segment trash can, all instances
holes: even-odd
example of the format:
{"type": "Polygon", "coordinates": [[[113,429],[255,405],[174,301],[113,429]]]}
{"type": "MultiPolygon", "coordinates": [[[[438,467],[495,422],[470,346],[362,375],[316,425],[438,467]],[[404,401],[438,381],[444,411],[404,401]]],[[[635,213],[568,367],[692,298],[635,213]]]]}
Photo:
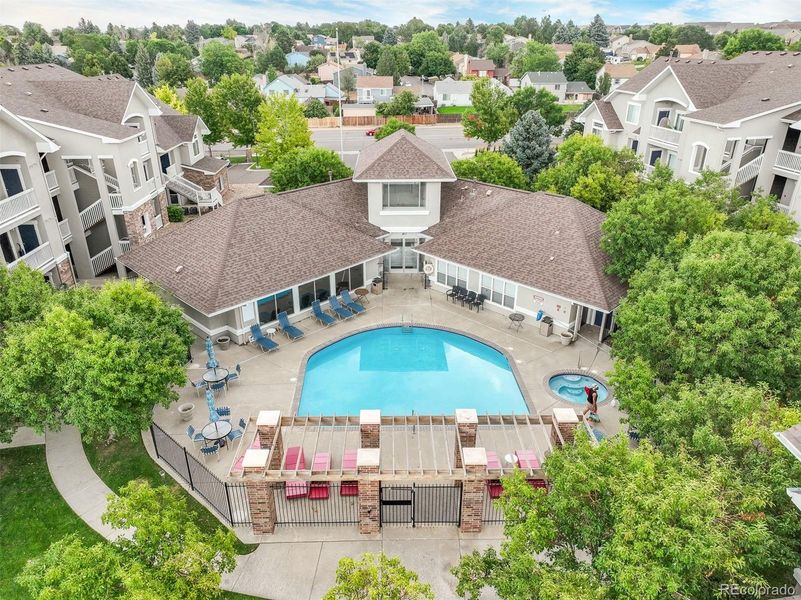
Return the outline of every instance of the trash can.
{"type": "Polygon", "coordinates": [[[551,317],[546,316],[541,319],[539,329],[539,334],[545,337],[549,337],[552,333],[553,329],[553,321],[551,317]]]}
{"type": "Polygon", "coordinates": [[[376,295],[380,295],[383,290],[383,283],[381,278],[376,278],[372,280],[371,288],[371,292],[376,295]]]}
{"type": "Polygon", "coordinates": [[[216,339],[216,342],[220,349],[224,351],[228,349],[230,344],[231,340],[229,336],[221,336],[216,339]]]}

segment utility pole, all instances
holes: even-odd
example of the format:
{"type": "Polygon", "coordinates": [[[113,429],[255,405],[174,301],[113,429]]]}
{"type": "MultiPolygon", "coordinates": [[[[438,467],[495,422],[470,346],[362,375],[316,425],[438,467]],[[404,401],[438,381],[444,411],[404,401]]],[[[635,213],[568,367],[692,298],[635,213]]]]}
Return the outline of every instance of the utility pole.
{"type": "Polygon", "coordinates": [[[341,90],[342,82],[341,80],[342,76],[342,72],[339,51],[339,47],[338,28],[336,28],[336,50],[335,48],[339,77],[338,81],[339,85],[339,122],[340,144],[340,158],[344,163],[344,152],[343,129],[342,100],[342,88],[341,90]]]}

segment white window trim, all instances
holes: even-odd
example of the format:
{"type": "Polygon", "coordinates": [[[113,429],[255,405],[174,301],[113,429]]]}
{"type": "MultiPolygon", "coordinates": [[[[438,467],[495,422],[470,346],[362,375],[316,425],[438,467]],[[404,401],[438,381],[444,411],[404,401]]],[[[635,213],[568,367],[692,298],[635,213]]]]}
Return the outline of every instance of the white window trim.
{"type": "Polygon", "coordinates": [[[144,173],[140,174],[139,164],[139,160],[135,159],[129,160],[128,166],[129,174],[133,175],[132,174],[131,168],[134,164],[139,181],[137,186],[137,181],[132,176],[132,181],[133,189],[137,190],[141,188],[143,184],[143,174],[144,173]]]}
{"type": "Polygon", "coordinates": [[[642,107],[641,103],[632,102],[628,102],[627,104],[625,116],[625,122],[629,124],[638,125],[640,119],[642,107]],[[629,111],[632,106],[637,106],[637,117],[636,121],[629,121],[628,119],[629,111]]]}
{"type": "Polygon", "coordinates": [[[690,163],[688,167],[688,172],[695,175],[700,175],[701,171],[705,169],[707,165],[709,157],[709,153],[710,147],[706,144],[701,142],[697,142],[692,145],[693,150],[690,163]],[[695,171],[695,165],[699,147],[703,147],[705,151],[704,161],[699,171],[695,171]]]}
{"type": "MultiPolygon", "coordinates": [[[[0,169],[5,170],[16,170],[18,173],[20,181],[23,187],[23,192],[32,188],[28,187],[23,176],[22,169],[20,165],[16,164],[4,164],[0,165],[0,169]]],[[[5,199],[10,197],[7,192],[4,182],[0,176],[0,187],[2,187],[3,192],[6,196],[0,200],[5,199]]]]}

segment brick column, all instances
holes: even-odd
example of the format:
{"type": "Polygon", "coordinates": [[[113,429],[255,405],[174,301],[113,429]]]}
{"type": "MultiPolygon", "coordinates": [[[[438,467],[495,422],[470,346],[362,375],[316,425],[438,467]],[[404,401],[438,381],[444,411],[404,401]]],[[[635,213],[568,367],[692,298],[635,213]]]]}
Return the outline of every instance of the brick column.
{"type": "Polygon", "coordinates": [[[487,457],[485,448],[463,448],[464,466],[468,477],[462,483],[460,532],[475,533],[482,531],[482,513],[487,484],[485,479],[475,478],[475,475],[487,473],[487,457]]]}
{"type": "Polygon", "coordinates": [[[264,471],[267,465],[269,457],[269,450],[263,449],[248,449],[245,453],[243,463],[243,470],[252,524],[252,530],[254,534],[265,534],[274,532],[276,517],[276,510],[274,492],[271,482],[264,479],[264,471]]]}
{"type": "Polygon", "coordinates": [[[568,408],[553,408],[553,418],[552,441],[555,446],[560,446],[562,445],[556,432],[556,428],[560,432],[565,444],[572,444],[574,440],[577,427],[579,423],[579,419],[574,409],[568,408]]]}
{"type": "Polygon", "coordinates": [[[360,410],[360,448],[380,448],[380,431],[381,417],[380,410],[360,410]]]}
{"type": "Polygon", "coordinates": [[[71,287],[75,285],[76,283],[73,272],[71,263],[69,257],[57,264],[58,275],[61,283],[71,287]]]}
{"type": "Polygon", "coordinates": [[[261,448],[268,450],[273,449],[273,441],[275,440],[274,450],[270,456],[267,468],[270,470],[277,470],[281,468],[281,462],[283,455],[283,445],[280,422],[280,411],[260,411],[257,416],[256,425],[261,448]]]}
{"type": "Polygon", "coordinates": [[[476,409],[455,409],[456,433],[456,438],[454,462],[455,467],[462,468],[462,461],[461,448],[473,448],[476,444],[478,419],[476,409]]]}
{"type": "Polygon", "coordinates": [[[372,534],[380,532],[380,481],[377,476],[380,470],[380,448],[359,448],[357,452],[357,470],[360,477],[358,483],[358,496],[359,530],[360,534],[372,534]],[[368,479],[363,478],[364,475],[373,476],[368,479]]]}

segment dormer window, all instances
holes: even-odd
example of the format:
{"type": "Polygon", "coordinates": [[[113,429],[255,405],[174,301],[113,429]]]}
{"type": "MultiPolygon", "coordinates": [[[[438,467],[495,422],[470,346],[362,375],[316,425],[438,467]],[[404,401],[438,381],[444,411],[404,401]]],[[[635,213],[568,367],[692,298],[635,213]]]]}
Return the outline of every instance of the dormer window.
{"type": "Polygon", "coordinates": [[[199,141],[197,137],[196,136],[193,140],[192,145],[192,151],[194,156],[196,156],[201,153],[200,152],[199,141]]]}
{"type": "Polygon", "coordinates": [[[425,208],[426,204],[426,183],[416,182],[412,183],[383,183],[383,208],[425,208]]]}

